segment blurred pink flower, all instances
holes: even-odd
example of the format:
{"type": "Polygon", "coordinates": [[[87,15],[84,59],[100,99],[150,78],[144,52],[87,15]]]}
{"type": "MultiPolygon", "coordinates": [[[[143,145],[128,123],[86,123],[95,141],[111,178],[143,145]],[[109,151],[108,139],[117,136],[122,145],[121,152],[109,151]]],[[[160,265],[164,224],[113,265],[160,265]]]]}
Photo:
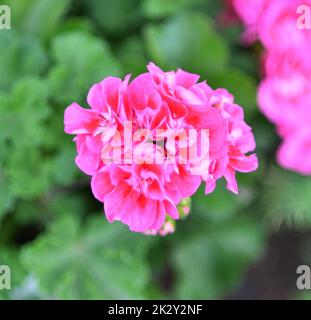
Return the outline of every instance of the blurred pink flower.
{"type": "Polygon", "coordinates": [[[286,136],[281,146],[278,151],[277,156],[279,162],[283,167],[297,172],[304,175],[311,175],[311,130],[309,126],[306,126],[299,130],[294,131],[291,135],[286,136]]]}
{"type": "Polygon", "coordinates": [[[264,55],[264,69],[265,77],[258,88],[258,102],[261,110],[277,127],[277,132],[284,140],[277,155],[278,162],[284,167],[298,172],[302,174],[310,174],[311,153],[310,149],[311,143],[310,127],[311,119],[310,107],[311,103],[311,86],[310,82],[311,64],[311,28],[300,28],[299,24],[301,12],[300,7],[302,5],[311,7],[311,0],[276,0],[272,1],[250,0],[233,0],[233,5],[247,28],[252,28],[267,51],[264,55]]]}
{"type": "Polygon", "coordinates": [[[265,115],[275,124],[281,128],[282,136],[292,133],[291,127],[299,129],[302,126],[309,126],[311,119],[310,107],[311,103],[311,84],[309,79],[311,71],[311,58],[303,52],[296,52],[292,50],[281,52],[274,52],[268,53],[265,64],[266,68],[266,78],[261,82],[258,93],[258,99],[260,108],[265,115]]]}
{"type": "Polygon", "coordinates": [[[245,24],[246,28],[243,38],[247,43],[253,42],[257,38],[259,30],[258,29],[258,24],[269,2],[273,2],[266,0],[231,0],[232,4],[241,20],[245,24]]]}
{"type": "Polygon", "coordinates": [[[275,50],[279,51],[288,50],[311,50],[311,30],[307,29],[302,30],[297,27],[297,21],[300,14],[297,14],[297,10],[300,5],[307,5],[311,6],[311,0],[275,0],[269,2],[257,22],[257,28],[260,40],[267,50],[275,50]]]}

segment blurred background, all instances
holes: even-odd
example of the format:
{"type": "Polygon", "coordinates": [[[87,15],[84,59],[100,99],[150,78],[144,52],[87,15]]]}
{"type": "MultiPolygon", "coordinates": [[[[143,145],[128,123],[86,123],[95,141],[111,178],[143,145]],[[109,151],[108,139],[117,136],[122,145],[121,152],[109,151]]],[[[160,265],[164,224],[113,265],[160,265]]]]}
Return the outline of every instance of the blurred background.
{"type": "Polygon", "coordinates": [[[242,24],[226,14],[223,1],[202,0],[1,0],[0,4],[10,5],[12,30],[0,30],[0,265],[9,265],[12,271],[12,290],[0,290],[0,299],[246,299],[309,299],[311,294],[296,289],[297,267],[302,264],[311,264],[311,178],[283,170],[275,164],[275,153],[279,140],[272,125],[259,113],[256,103],[256,91],[260,76],[260,44],[245,47],[241,45],[242,24]],[[240,195],[236,196],[227,191],[223,182],[212,195],[205,196],[202,189],[192,198],[192,208],[189,217],[177,223],[175,234],[164,237],[145,236],[129,232],[127,227],[118,223],[108,224],[103,214],[102,205],[92,197],[88,177],[79,172],[74,163],[75,149],[72,138],[63,132],[63,111],[73,100],[86,107],[86,94],[91,85],[109,75],[125,76],[128,72],[135,76],[145,71],[148,61],[153,61],[165,70],[180,68],[197,73],[213,87],[225,87],[235,95],[237,102],[245,108],[245,119],[254,129],[261,168],[255,173],[238,176],[240,195]]]}

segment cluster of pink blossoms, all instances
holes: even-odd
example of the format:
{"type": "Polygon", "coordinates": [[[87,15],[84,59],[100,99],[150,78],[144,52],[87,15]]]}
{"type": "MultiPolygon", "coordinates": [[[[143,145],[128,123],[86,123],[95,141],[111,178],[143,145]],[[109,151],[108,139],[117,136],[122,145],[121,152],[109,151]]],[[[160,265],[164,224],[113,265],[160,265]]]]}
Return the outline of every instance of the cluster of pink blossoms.
{"type": "Polygon", "coordinates": [[[140,75],[130,82],[128,75],[124,81],[115,77],[108,77],[91,87],[86,100],[91,109],[84,109],[76,103],[71,104],[64,112],[65,133],[76,135],[74,139],[77,149],[76,164],[85,173],[92,176],[91,185],[94,196],[104,204],[104,211],[109,222],[120,221],[129,226],[130,230],[150,234],[171,232],[172,227],[165,222],[179,219],[178,204],[195,193],[202,182],[206,183],[206,193],[213,192],[218,179],[225,177],[229,191],[238,193],[235,172],[250,172],[256,170],[258,165],[255,154],[247,155],[255,149],[255,143],[251,128],[245,122],[242,108],[233,102],[235,98],[224,89],[213,90],[204,82],[198,82],[199,76],[181,70],[165,72],[150,62],[148,72],[140,75]],[[199,130],[208,130],[208,141],[203,140],[208,146],[208,155],[199,147],[197,158],[186,161],[169,162],[170,154],[180,155],[186,144],[194,144],[189,134],[192,129],[199,130]],[[113,161],[113,151],[121,150],[122,161],[113,161]],[[130,148],[126,147],[125,141],[129,135],[133,135],[130,148]],[[173,143],[169,136],[183,131],[173,143]],[[130,161],[129,152],[136,161],[130,161]],[[155,154],[157,161],[150,161],[155,154]]]}
{"type": "Polygon", "coordinates": [[[277,132],[283,140],[282,144],[277,153],[278,162],[285,168],[307,175],[311,175],[311,63],[311,27],[310,22],[311,0],[231,0],[236,11],[247,28],[243,38],[249,42],[259,38],[266,51],[263,58],[265,78],[261,82],[258,93],[258,100],[260,108],[267,118],[277,126],[277,132]]]}

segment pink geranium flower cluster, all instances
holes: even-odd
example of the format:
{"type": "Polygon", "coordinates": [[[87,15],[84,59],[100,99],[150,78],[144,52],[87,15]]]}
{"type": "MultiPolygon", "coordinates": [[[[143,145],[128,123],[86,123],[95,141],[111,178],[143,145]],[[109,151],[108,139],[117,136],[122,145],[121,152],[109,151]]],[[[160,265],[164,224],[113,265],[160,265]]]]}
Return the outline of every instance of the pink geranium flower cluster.
{"type": "Polygon", "coordinates": [[[120,221],[128,226],[132,231],[153,234],[158,233],[163,234],[172,232],[172,221],[179,218],[178,204],[195,193],[202,182],[206,183],[206,193],[212,192],[216,185],[217,180],[223,177],[227,180],[227,186],[230,191],[238,193],[235,172],[249,172],[257,169],[257,159],[255,154],[247,155],[256,148],[251,128],[245,123],[242,108],[234,103],[233,96],[224,89],[213,90],[204,82],[198,82],[199,76],[181,70],[165,72],[150,62],[148,72],[140,75],[129,83],[129,75],[124,80],[114,77],[108,77],[91,87],[86,100],[91,109],[84,109],[76,103],[71,104],[64,112],[65,133],[76,135],[74,139],[77,149],[76,164],[85,173],[92,176],[91,185],[94,196],[104,204],[104,211],[109,222],[120,221]],[[197,149],[196,157],[188,158],[183,150],[194,145],[195,139],[200,140],[200,145],[197,149]],[[208,132],[208,135],[191,135],[192,130],[208,132]],[[177,135],[177,139],[171,139],[171,135],[177,135]]]}
{"type": "Polygon", "coordinates": [[[260,109],[277,127],[278,134],[282,137],[283,141],[277,155],[278,162],[285,168],[307,175],[311,174],[311,67],[311,31],[310,20],[311,0],[233,0],[232,2],[238,14],[247,27],[244,39],[251,41],[258,37],[265,49],[264,60],[265,77],[261,82],[258,93],[258,98],[260,109]]]}

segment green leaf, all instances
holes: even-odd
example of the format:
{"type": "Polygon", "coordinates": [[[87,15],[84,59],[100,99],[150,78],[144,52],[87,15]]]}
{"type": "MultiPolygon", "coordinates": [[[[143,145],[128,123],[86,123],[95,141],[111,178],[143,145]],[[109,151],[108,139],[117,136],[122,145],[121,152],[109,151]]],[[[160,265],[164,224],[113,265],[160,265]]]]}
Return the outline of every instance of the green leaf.
{"type": "Polygon", "coordinates": [[[208,18],[202,14],[176,15],[161,25],[150,25],[145,30],[145,42],[151,58],[156,63],[163,67],[168,69],[180,67],[188,71],[203,74],[215,73],[223,70],[229,59],[228,54],[229,50],[220,35],[216,33],[212,24],[208,18]]]}
{"type": "Polygon", "coordinates": [[[17,33],[13,30],[9,32],[0,32],[0,49],[1,53],[0,66],[0,89],[7,89],[18,80],[24,76],[39,75],[44,71],[47,65],[47,58],[46,53],[37,39],[27,34],[22,36],[17,33]]]}
{"type": "Polygon", "coordinates": [[[143,10],[146,16],[153,18],[158,18],[177,13],[185,10],[189,10],[191,8],[203,3],[205,1],[203,0],[144,0],[142,6],[143,6],[143,10]]]}
{"type": "Polygon", "coordinates": [[[76,153],[76,151],[72,148],[62,148],[56,155],[52,161],[53,161],[51,165],[54,169],[52,174],[55,182],[60,185],[65,185],[63,186],[69,185],[74,182],[74,181],[77,176],[78,170],[74,164],[73,158],[74,160],[76,153]]]}
{"type": "Polygon", "coordinates": [[[237,212],[250,203],[252,199],[247,193],[244,197],[244,194],[241,189],[241,195],[237,196],[226,189],[225,184],[227,183],[223,180],[217,182],[217,187],[213,193],[205,195],[204,191],[205,185],[201,187],[197,192],[192,198],[192,211],[191,216],[196,224],[203,220],[210,222],[226,223],[227,220],[234,216],[237,212]]]}
{"type": "Polygon", "coordinates": [[[3,217],[4,217],[8,210],[12,208],[13,206],[14,201],[14,197],[9,187],[8,182],[2,171],[1,165],[0,167],[0,184],[1,188],[0,197],[0,224],[1,226],[1,221],[3,217]]]}
{"type": "Polygon", "coordinates": [[[0,122],[4,132],[2,139],[5,144],[7,149],[3,160],[4,164],[3,171],[8,183],[8,194],[12,193],[13,195],[28,198],[38,195],[48,189],[50,185],[50,165],[48,157],[42,149],[42,145],[45,128],[45,122],[51,111],[51,109],[47,101],[48,97],[45,82],[39,79],[30,77],[24,78],[17,82],[12,89],[11,93],[7,98],[5,107],[1,111],[2,116],[0,122]]]}
{"type": "Polygon", "coordinates": [[[119,64],[112,55],[108,46],[105,42],[85,32],[73,31],[56,36],[52,42],[52,51],[56,64],[54,68],[50,71],[49,78],[49,83],[50,91],[54,99],[61,105],[65,106],[74,101],[85,101],[86,95],[88,90],[92,84],[101,80],[108,75],[118,75],[120,71],[119,64]]]}
{"type": "Polygon", "coordinates": [[[7,98],[5,105],[1,111],[0,123],[4,133],[2,138],[8,140],[16,146],[31,145],[31,146],[41,144],[44,128],[44,122],[51,113],[51,109],[48,103],[48,98],[46,85],[44,81],[38,78],[32,77],[28,77],[22,79],[14,84],[11,93],[7,98]]]}
{"type": "Polygon", "coordinates": [[[129,28],[135,27],[139,24],[141,15],[139,5],[141,0],[117,0],[119,1],[103,0],[100,1],[96,0],[89,0],[85,2],[85,6],[87,11],[90,15],[98,24],[104,31],[110,34],[116,34],[125,32],[129,32],[129,28]]]}
{"type": "Polygon", "coordinates": [[[118,49],[117,55],[122,65],[122,68],[126,74],[132,74],[133,77],[145,72],[146,72],[146,68],[147,62],[144,50],[143,45],[140,38],[136,37],[130,37],[125,40],[118,49]]]}
{"type": "Polygon", "coordinates": [[[174,293],[174,298],[183,299],[210,299],[221,298],[223,294],[230,292],[238,283],[249,265],[258,257],[262,250],[263,240],[261,231],[256,222],[249,219],[239,218],[226,223],[217,225],[211,224],[201,223],[201,232],[197,232],[188,237],[179,238],[173,250],[173,261],[177,272],[177,276],[174,293]]]}
{"type": "Polygon", "coordinates": [[[147,239],[143,236],[131,233],[125,227],[118,224],[109,225],[104,221],[104,217],[90,219],[87,223],[80,225],[75,217],[64,216],[51,225],[48,231],[22,251],[22,260],[27,268],[32,271],[35,276],[39,281],[40,286],[49,294],[51,298],[62,299],[133,299],[145,297],[145,288],[149,280],[148,267],[144,259],[148,245],[147,239]]]}
{"type": "Polygon", "coordinates": [[[43,155],[39,149],[30,149],[25,146],[20,146],[10,152],[7,165],[5,169],[5,172],[8,178],[10,190],[14,195],[26,199],[33,198],[49,190],[52,184],[50,163],[47,158],[43,155]]]}
{"type": "Polygon", "coordinates": [[[49,37],[57,28],[62,21],[63,16],[65,15],[69,8],[71,4],[72,0],[30,0],[26,1],[14,0],[9,0],[7,4],[11,7],[12,13],[12,20],[14,21],[14,25],[18,27],[20,31],[24,32],[26,34],[36,35],[45,39],[49,37]]]}
{"type": "Polygon", "coordinates": [[[311,223],[311,182],[310,177],[307,177],[275,167],[269,173],[268,177],[265,182],[263,192],[263,199],[262,199],[267,218],[275,225],[278,226],[283,223],[290,225],[294,224],[301,227],[308,227],[311,223]]]}

